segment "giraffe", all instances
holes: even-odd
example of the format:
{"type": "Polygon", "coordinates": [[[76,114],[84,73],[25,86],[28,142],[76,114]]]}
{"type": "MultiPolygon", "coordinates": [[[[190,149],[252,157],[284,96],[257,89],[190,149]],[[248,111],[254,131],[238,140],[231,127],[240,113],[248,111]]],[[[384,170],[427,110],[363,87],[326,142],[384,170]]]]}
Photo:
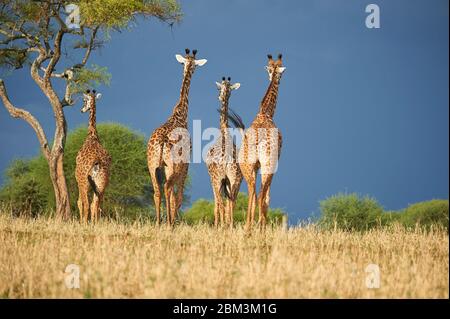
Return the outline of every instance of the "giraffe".
{"type": "Polygon", "coordinates": [[[87,90],[83,97],[83,106],[81,110],[83,113],[90,111],[88,130],[88,134],[84,143],[78,153],[76,159],[76,164],[75,175],[79,191],[78,206],[81,220],[87,223],[89,218],[89,203],[88,194],[90,186],[93,188],[93,195],[90,208],[91,218],[96,223],[102,210],[100,206],[102,202],[105,190],[109,181],[111,157],[105,148],[101,145],[96,128],[96,100],[101,99],[101,94],[94,91],[87,90]]]}
{"type": "Polygon", "coordinates": [[[220,135],[214,145],[209,149],[205,160],[210,177],[214,195],[215,202],[214,215],[214,224],[217,228],[220,214],[220,221],[223,226],[224,223],[224,215],[231,228],[233,227],[233,214],[235,202],[237,197],[242,180],[242,175],[237,160],[237,150],[232,136],[229,131],[228,120],[228,103],[231,95],[231,91],[239,89],[240,83],[231,84],[231,78],[222,77],[222,82],[215,82],[219,91],[219,100],[221,104],[220,115],[220,135]],[[221,193],[224,193],[226,198],[226,208],[224,205],[221,193]]]}
{"type": "Polygon", "coordinates": [[[248,187],[249,198],[246,221],[246,229],[250,231],[254,221],[254,217],[256,206],[256,177],[258,170],[261,170],[261,186],[258,198],[259,218],[258,223],[263,230],[267,222],[267,211],[270,200],[270,188],[273,176],[277,168],[279,158],[282,145],[282,136],[274,122],[273,118],[277,102],[278,90],[281,77],[286,68],[282,65],[282,57],[281,53],[275,61],[269,53],[266,69],[268,73],[270,83],[264,97],[261,102],[259,110],[253,122],[245,134],[239,153],[239,163],[243,176],[247,183],[248,187]]]}
{"type": "Polygon", "coordinates": [[[163,183],[162,176],[164,168],[165,180],[163,187],[166,205],[167,223],[170,228],[173,225],[177,216],[177,212],[182,203],[184,186],[188,171],[191,146],[191,142],[187,128],[188,100],[191,78],[197,66],[202,66],[208,61],[205,59],[196,60],[196,56],[197,50],[193,50],[190,56],[190,49],[185,49],[186,55],[184,56],[177,54],[176,58],[178,62],[184,65],[182,82],[179,99],[174,108],[172,113],[166,122],[152,133],[147,146],[147,158],[149,171],[154,190],[154,198],[156,213],[156,222],[158,226],[160,222],[161,188],[163,183]]]}

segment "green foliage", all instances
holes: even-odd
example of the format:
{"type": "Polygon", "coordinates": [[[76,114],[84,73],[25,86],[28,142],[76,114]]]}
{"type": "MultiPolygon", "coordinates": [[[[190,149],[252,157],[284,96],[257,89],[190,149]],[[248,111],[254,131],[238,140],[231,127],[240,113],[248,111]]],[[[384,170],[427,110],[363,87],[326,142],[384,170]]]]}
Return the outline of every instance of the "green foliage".
{"type": "MultiPolygon", "coordinates": [[[[105,194],[104,212],[112,217],[124,217],[134,218],[136,214],[148,214],[148,209],[152,203],[152,188],[147,168],[146,153],[146,144],[144,136],[132,131],[124,126],[117,124],[110,123],[106,124],[98,124],[97,129],[102,143],[112,157],[112,162],[110,183],[105,194]]],[[[19,208],[18,210],[24,207],[34,212],[47,211],[54,207],[54,197],[52,185],[49,177],[47,163],[44,157],[41,155],[28,161],[18,160],[14,161],[8,170],[6,184],[0,191],[0,201],[19,208]]],[[[81,127],[68,134],[67,142],[66,142],[64,167],[70,195],[73,213],[78,211],[76,204],[78,196],[78,190],[75,177],[76,156],[87,135],[87,127],[81,127]]]]}
{"type": "Polygon", "coordinates": [[[357,231],[362,231],[370,229],[380,225],[384,221],[382,217],[383,209],[376,200],[368,196],[362,197],[355,193],[349,194],[344,194],[340,193],[320,202],[321,217],[319,221],[319,224],[326,228],[336,228],[344,230],[357,231]]]}
{"type": "Polygon", "coordinates": [[[18,159],[13,162],[6,172],[7,183],[0,192],[0,201],[8,207],[12,215],[17,216],[21,215],[34,216],[43,210],[46,204],[46,190],[39,183],[34,173],[35,161],[26,161],[18,159]]]}
{"type": "Polygon", "coordinates": [[[178,21],[181,17],[180,6],[176,0],[129,0],[125,1],[121,0],[82,0],[77,2],[80,8],[82,24],[90,26],[95,25],[101,25],[108,29],[111,28],[123,28],[127,26],[129,22],[133,19],[135,14],[138,13],[144,17],[153,16],[165,21],[178,21]]]}
{"type": "Polygon", "coordinates": [[[449,205],[448,200],[434,200],[416,203],[403,210],[385,212],[375,199],[366,196],[362,197],[354,193],[350,194],[344,194],[340,193],[320,202],[320,206],[321,216],[318,224],[327,229],[339,229],[353,231],[365,231],[376,227],[397,224],[402,225],[407,228],[414,228],[417,226],[427,230],[433,227],[448,229],[449,225],[449,205]]]}
{"type": "Polygon", "coordinates": [[[99,86],[101,84],[110,85],[111,75],[107,70],[107,67],[101,67],[97,65],[92,65],[91,68],[85,68],[75,69],[74,75],[70,82],[71,90],[72,94],[84,92],[88,89],[99,86]]]}
{"type": "Polygon", "coordinates": [[[85,40],[91,30],[101,30],[93,43],[92,50],[98,49],[99,38],[108,39],[111,30],[116,31],[126,28],[139,17],[149,18],[154,17],[161,21],[172,24],[181,20],[182,14],[180,6],[177,0],[65,0],[40,1],[19,0],[10,0],[0,5],[0,66],[9,69],[22,68],[30,59],[30,55],[35,55],[27,49],[36,47],[46,42],[52,45],[57,31],[65,21],[68,15],[65,11],[65,7],[70,4],[78,5],[80,12],[80,30],[65,30],[73,36],[64,38],[72,40],[72,48],[87,48],[89,41],[85,40]]]}
{"type": "Polygon", "coordinates": [[[411,228],[418,226],[428,229],[432,227],[442,227],[448,231],[449,227],[449,204],[448,200],[431,200],[427,201],[421,202],[411,205],[399,214],[401,223],[406,227],[411,228]]]}
{"type": "MultiPolygon", "coordinates": [[[[202,199],[198,199],[188,210],[186,210],[182,216],[183,220],[189,224],[193,224],[201,222],[205,222],[211,224],[214,222],[214,201],[202,199]]],[[[236,201],[234,213],[234,221],[238,223],[244,222],[246,214],[248,202],[248,196],[244,193],[239,193],[236,201]]],[[[269,209],[268,213],[269,223],[278,224],[282,223],[283,216],[287,214],[278,208],[276,209],[269,209]]]]}

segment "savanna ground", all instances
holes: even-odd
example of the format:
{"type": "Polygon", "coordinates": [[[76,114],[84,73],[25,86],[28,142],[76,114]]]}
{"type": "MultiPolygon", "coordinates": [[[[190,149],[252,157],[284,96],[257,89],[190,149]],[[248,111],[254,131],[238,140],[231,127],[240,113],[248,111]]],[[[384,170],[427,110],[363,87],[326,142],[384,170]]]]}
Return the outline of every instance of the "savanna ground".
{"type": "Polygon", "coordinates": [[[105,220],[96,225],[81,225],[76,221],[64,223],[42,217],[37,219],[14,218],[0,212],[0,296],[4,298],[48,297],[53,298],[141,297],[146,298],[449,298],[449,239],[447,231],[406,231],[400,227],[357,233],[321,230],[314,226],[296,227],[286,230],[280,227],[270,228],[264,233],[255,230],[249,237],[239,225],[235,230],[217,229],[204,224],[190,226],[181,224],[171,230],[148,223],[121,224],[105,220]],[[80,289],[68,289],[65,283],[65,270],[68,264],[77,264],[80,270],[80,289]],[[365,269],[371,263],[380,267],[380,288],[367,289],[365,269]]]}

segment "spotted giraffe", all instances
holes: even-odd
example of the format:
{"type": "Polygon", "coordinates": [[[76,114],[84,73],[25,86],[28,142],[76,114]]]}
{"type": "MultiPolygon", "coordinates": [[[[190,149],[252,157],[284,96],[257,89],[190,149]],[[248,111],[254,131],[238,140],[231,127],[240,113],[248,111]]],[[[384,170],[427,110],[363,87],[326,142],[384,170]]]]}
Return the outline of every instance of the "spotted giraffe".
{"type": "Polygon", "coordinates": [[[153,132],[148,142],[147,153],[148,167],[154,190],[154,198],[156,213],[156,223],[160,224],[161,190],[163,168],[164,169],[165,181],[163,186],[166,206],[167,222],[169,226],[173,225],[177,216],[177,212],[182,203],[184,186],[188,171],[191,147],[191,142],[187,128],[188,100],[191,78],[197,66],[202,66],[208,61],[205,59],[195,60],[197,50],[193,50],[190,56],[190,49],[185,49],[186,56],[176,55],[177,61],[184,65],[182,82],[179,100],[175,106],[171,115],[165,123],[153,132]]]}
{"type": "Polygon", "coordinates": [[[266,69],[269,76],[270,83],[263,99],[260,104],[260,108],[253,122],[245,134],[242,145],[239,152],[239,162],[242,173],[247,183],[249,195],[246,223],[246,228],[250,231],[254,221],[254,217],[256,206],[256,177],[258,170],[261,170],[261,188],[258,196],[259,222],[261,228],[265,228],[267,221],[267,210],[269,206],[270,198],[270,188],[273,176],[277,168],[279,158],[282,145],[282,136],[274,122],[273,118],[277,102],[278,91],[279,85],[282,75],[286,68],[282,65],[282,57],[281,53],[275,61],[269,53],[266,69]]]}
{"type": "Polygon", "coordinates": [[[105,148],[101,145],[96,128],[96,101],[102,96],[94,91],[87,90],[86,94],[83,94],[83,106],[81,112],[85,112],[90,111],[88,130],[88,134],[84,143],[78,153],[76,159],[76,164],[75,175],[79,191],[78,206],[81,220],[87,223],[89,218],[89,209],[91,213],[91,218],[95,223],[98,219],[105,190],[109,181],[111,157],[105,148]],[[89,202],[88,193],[91,186],[93,190],[93,195],[91,204],[89,208],[89,202]]]}
{"type": "Polygon", "coordinates": [[[233,227],[233,214],[235,202],[237,197],[242,180],[242,175],[237,160],[237,150],[232,136],[229,131],[228,120],[228,105],[232,90],[236,90],[240,87],[240,83],[231,84],[231,77],[227,81],[224,76],[221,83],[215,82],[219,91],[219,99],[221,103],[220,116],[220,135],[215,143],[208,151],[205,159],[213,190],[215,202],[214,215],[214,225],[218,227],[219,217],[222,225],[224,224],[224,215],[231,228],[233,227]],[[223,192],[226,197],[226,201],[225,206],[222,197],[223,192]]]}

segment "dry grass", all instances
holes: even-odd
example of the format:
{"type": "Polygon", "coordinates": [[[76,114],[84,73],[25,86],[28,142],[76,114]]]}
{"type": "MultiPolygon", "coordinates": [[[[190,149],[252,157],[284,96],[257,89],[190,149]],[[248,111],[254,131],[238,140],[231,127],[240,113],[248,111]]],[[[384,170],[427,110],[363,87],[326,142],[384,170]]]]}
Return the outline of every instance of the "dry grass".
{"type": "Polygon", "coordinates": [[[0,213],[0,296],[7,298],[42,297],[82,297],[214,298],[336,298],[449,298],[449,238],[446,232],[407,232],[400,228],[375,231],[363,234],[321,231],[313,227],[294,228],[287,231],[280,229],[270,229],[264,234],[257,232],[247,237],[242,229],[217,231],[206,225],[190,226],[180,225],[172,231],[149,224],[122,225],[113,222],[103,221],[97,225],[82,226],[76,222],[66,223],[43,219],[13,219],[0,213]],[[365,267],[371,263],[379,265],[381,272],[381,285],[379,289],[367,289],[365,267]],[[65,285],[65,267],[69,264],[80,265],[80,289],[68,289],[65,285]]]}

